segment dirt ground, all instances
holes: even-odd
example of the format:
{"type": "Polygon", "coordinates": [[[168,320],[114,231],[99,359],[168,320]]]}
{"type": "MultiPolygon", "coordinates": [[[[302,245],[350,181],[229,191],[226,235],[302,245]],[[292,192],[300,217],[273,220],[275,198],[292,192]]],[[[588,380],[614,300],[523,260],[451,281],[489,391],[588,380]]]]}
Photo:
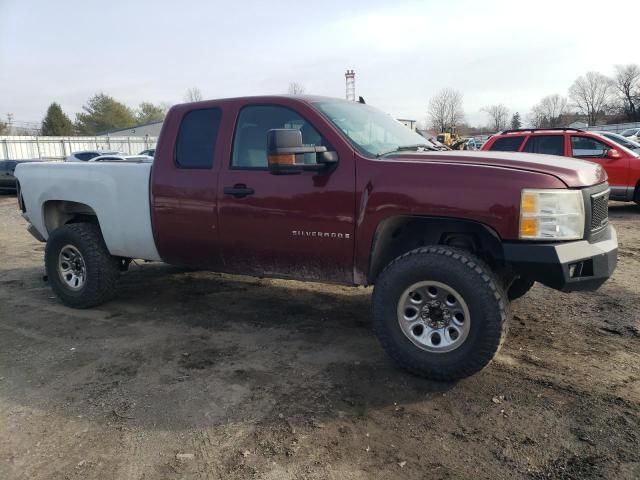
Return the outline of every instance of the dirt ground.
{"type": "Polygon", "coordinates": [[[369,326],[369,290],[183,271],[157,263],[133,267],[122,278],[118,299],[95,310],[79,311],[61,306],[43,279],[43,247],[26,232],[13,196],[0,196],[0,479],[246,479],[448,479],[550,479],[640,479],[640,207],[611,203],[611,218],[618,230],[620,245],[619,265],[614,277],[597,292],[566,295],[537,285],[526,297],[513,303],[509,337],[494,362],[479,374],[458,383],[440,384],[419,379],[395,367],[374,338],[369,326]]]}

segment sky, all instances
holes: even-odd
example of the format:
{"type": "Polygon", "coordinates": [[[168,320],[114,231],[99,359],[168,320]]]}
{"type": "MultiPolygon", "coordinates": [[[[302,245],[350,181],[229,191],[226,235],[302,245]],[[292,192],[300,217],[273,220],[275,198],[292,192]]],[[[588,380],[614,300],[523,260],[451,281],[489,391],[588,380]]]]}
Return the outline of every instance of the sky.
{"type": "Polygon", "coordinates": [[[500,102],[524,116],[543,96],[555,93],[566,95],[571,82],[591,69],[612,76],[615,64],[640,63],[637,21],[638,1],[535,1],[352,1],[146,0],[0,0],[0,119],[11,113],[18,121],[41,121],[49,104],[55,100],[72,119],[89,97],[101,91],[134,108],[142,101],[173,104],[182,102],[188,88],[198,87],[206,98],[286,93],[290,81],[304,85],[306,93],[345,97],[345,69],[356,70],[356,94],[398,118],[425,120],[429,98],[446,86],[463,92],[466,120],[474,126],[489,123],[483,107],[500,102]]]}

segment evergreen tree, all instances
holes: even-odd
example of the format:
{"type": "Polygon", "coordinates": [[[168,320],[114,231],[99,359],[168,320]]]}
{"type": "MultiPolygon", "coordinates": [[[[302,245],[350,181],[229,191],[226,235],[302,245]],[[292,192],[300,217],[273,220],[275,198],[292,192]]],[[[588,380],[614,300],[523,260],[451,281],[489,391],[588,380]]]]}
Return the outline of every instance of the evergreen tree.
{"type": "Polygon", "coordinates": [[[83,107],[84,112],[76,114],[76,121],[75,126],[78,133],[88,135],[93,135],[114,129],[123,129],[132,127],[136,125],[136,119],[134,113],[130,108],[111,97],[102,93],[99,93],[90,98],[83,107]]]}
{"type": "Polygon", "coordinates": [[[42,120],[41,134],[45,136],[68,136],[73,134],[74,127],[72,122],[66,114],[62,110],[59,104],[53,102],[48,108],[46,115],[43,121],[42,120]]]}
{"type": "Polygon", "coordinates": [[[522,123],[521,118],[519,112],[515,112],[511,120],[511,129],[516,130],[521,128],[522,127],[522,123]]]}
{"type": "Polygon", "coordinates": [[[166,108],[161,105],[155,105],[149,102],[142,102],[139,107],[136,113],[136,119],[138,124],[144,124],[163,121],[166,114],[166,108]]]}

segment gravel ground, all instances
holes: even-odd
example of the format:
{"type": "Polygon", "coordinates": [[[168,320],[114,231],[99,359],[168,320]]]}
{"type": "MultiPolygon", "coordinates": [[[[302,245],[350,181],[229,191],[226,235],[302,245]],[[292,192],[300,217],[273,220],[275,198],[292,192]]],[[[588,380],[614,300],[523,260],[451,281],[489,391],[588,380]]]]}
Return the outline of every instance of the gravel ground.
{"type": "Polygon", "coordinates": [[[134,265],[121,281],[118,299],[94,310],[78,311],[61,306],[43,280],[43,246],[28,235],[12,196],[0,196],[0,479],[153,479],[157,478],[272,479],[444,479],[448,478],[543,479],[640,478],[640,206],[611,203],[611,217],[620,237],[619,265],[614,277],[597,292],[566,295],[537,285],[527,296],[513,303],[509,337],[494,362],[479,374],[457,383],[431,383],[395,368],[369,330],[369,290],[185,271],[160,264],[134,265]]]}

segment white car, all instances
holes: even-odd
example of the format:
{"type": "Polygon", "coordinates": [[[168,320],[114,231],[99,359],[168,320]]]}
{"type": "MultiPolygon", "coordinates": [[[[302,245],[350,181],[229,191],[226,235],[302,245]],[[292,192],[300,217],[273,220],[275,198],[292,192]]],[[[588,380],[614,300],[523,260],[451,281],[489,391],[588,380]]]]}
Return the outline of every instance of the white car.
{"type": "Polygon", "coordinates": [[[95,157],[89,160],[89,162],[125,162],[144,163],[153,161],[153,157],[148,155],[131,155],[119,153],[114,154],[106,154],[95,157]]]}
{"type": "Polygon", "coordinates": [[[64,162],[82,162],[91,160],[99,156],[108,155],[126,155],[125,153],[117,151],[91,150],[82,151],[74,152],[70,155],[65,158],[64,162]]]}
{"type": "Polygon", "coordinates": [[[637,142],[632,140],[634,137],[632,136],[628,137],[618,134],[612,132],[604,131],[598,131],[600,132],[595,132],[630,150],[637,155],[640,155],[640,146],[637,142]]]}
{"type": "Polygon", "coordinates": [[[480,150],[482,146],[485,142],[480,139],[476,138],[470,138],[464,143],[463,150],[480,150]]]}
{"type": "Polygon", "coordinates": [[[632,141],[640,143],[640,128],[631,128],[625,130],[621,132],[621,135],[632,141]]]}

